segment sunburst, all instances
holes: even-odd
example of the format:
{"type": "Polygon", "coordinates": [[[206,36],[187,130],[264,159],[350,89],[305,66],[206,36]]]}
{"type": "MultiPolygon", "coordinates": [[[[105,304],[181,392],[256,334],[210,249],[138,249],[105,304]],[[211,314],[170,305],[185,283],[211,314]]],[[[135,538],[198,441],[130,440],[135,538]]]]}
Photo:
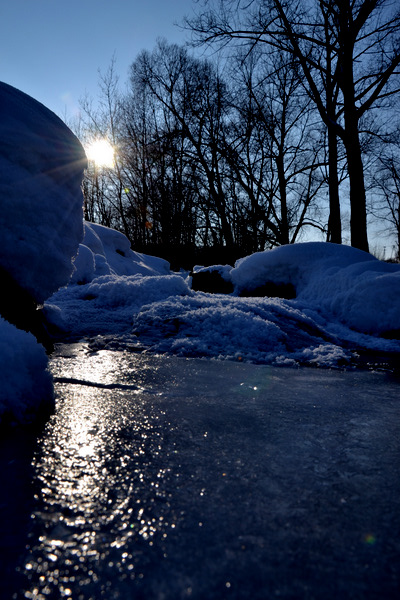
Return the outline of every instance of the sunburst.
{"type": "Polygon", "coordinates": [[[115,150],[109,141],[105,138],[97,138],[89,144],[86,148],[86,154],[89,161],[93,161],[96,167],[105,167],[110,168],[114,167],[115,161],[115,150]]]}

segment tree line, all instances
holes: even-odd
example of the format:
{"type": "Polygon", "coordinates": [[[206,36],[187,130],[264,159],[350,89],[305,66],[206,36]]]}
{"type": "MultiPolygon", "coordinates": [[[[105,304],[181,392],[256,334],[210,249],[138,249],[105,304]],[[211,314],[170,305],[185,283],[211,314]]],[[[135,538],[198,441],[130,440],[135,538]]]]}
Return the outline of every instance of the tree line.
{"type": "Polygon", "coordinates": [[[82,102],[83,115],[77,132],[84,141],[97,136],[108,138],[116,150],[114,168],[99,168],[90,164],[84,182],[85,218],[121,230],[131,241],[135,249],[160,255],[186,266],[198,257],[214,262],[220,257],[228,262],[255,251],[299,241],[318,232],[318,239],[341,243],[347,206],[350,212],[350,238],[352,246],[369,251],[367,218],[391,227],[400,247],[400,188],[399,117],[400,12],[390,0],[307,0],[303,2],[270,0],[220,0],[216,6],[205,0],[199,14],[187,23],[197,43],[219,49],[207,59],[181,46],[160,40],[152,51],[142,51],[132,64],[125,92],[120,92],[113,62],[100,80],[100,97],[95,109],[88,98],[82,102]]]}

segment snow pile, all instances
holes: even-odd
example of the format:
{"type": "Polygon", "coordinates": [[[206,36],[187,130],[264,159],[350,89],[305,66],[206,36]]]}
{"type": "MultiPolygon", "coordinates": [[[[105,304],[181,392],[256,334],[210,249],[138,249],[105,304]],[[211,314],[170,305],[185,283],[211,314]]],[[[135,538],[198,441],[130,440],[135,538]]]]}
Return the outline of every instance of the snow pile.
{"type": "Polygon", "coordinates": [[[98,276],[107,275],[134,275],[138,274],[149,275],[169,274],[170,270],[169,263],[162,259],[134,252],[131,248],[130,243],[126,236],[119,232],[94,223],[84,222],[84,236],[74,263],[75,269],[71,282],[82,284],[90,282],[98,276]]]}
{"type": "Polygon", "coordinates": [[[84,222],[85,237],[79,247],[79,252],[75,262],[75,271],[68,287],[60,290],[45,304],[46,318],[59,328],[77,337],[84,335],[119,335],[131,327],[133,316],[146,303],[190,292],[188,285],[181,276],[171,274],[168,262],[162,259],[135,252],[131,249],[129,240],[122,233],[96,224],[84,222]]]}
{"type": "MultiPolygon", "coordinates": [[[[273,364],[317,364],[331,367],[345,364],[352,361],[351,348],[365,348],[377,352],[400,352],[400,342],[395,339],[386,340],[375,336],[400,337],[400,266],[379,261],[369,254],[350,247],[321,243],[306,243],[280,247],[269,251],[254,254],[238,261],[233,269],[215,267],[226,279],[231,278],[235,292],[228,296],[199,293],[184,298],[164,300],[155,304],[144,306],[134,319],[134,332],[155,351],[171,352],[184,356],[210,356],[273,364]],[[292,285],[297,295],[293,300],[263,297],[244,297],[267,284],[292,285]]],[[[195,273],[208,271],[197,267],[195,273]]]]}
{"type": "Polygon", "coordinates": [[[81,183],[86,162],[84,151],[78,140],[60,119],[41,104],[13,87],[0,82],[0,196],[2,205],[0,213],[0,227],[2,242],[0,266],[10,273],[18,284],[29,292],[37,302],[41,303],[60,287],[67,283],[73,271],[72,257],[76,255],[83,233],[82,223],[83,217],[81,183]]]}
{"type": "Polygon", "coordinates": [[[162,300],[168,298],[190,293],[190,289],[182,277],[178,275],[160,275],[144,276],[140,274],[128,276],[113,274],[96,277],[90,283],[82,285],[71,285],[67,288],[61,290],[51,297],[45,307],[48,319],[73,338],[98,335],[119,336],[131,332],[133,317],[141,308],[145,304],[162,300]]]}
{"type": "Polygon", "coordinates": [[[315,336],[320,335],[312,320],[300,311],[286,304],[281,299],[246,299],[223,295],[213,296],[203,293],[198,293],[189,297],[172,298],[156,303],[144,306],[134,321],[134,330],[145,344],[155,345],[156,351],[169,352],[183,356],[203,356],[244,360],[260,363],[268,363],[275,362],[278,356],[292,354],[297,349],[301,352],[303,347],[308,347],[313,340],[308,331],[313,330],[315,336]]]}
{"type": "Polygon", "coordinates": [[[238,261],[230,274],[237,294],[246,290],[253,290],[267,282],[292,284],[296,291],[297,304],[312,306],[322,313],[360,332],[371,334],[383,334],[400,329],[400,265],[381,262],[369,254],[348,246],[315,242],[278,247],[269,251],[256,253],[238,261]]]}
{"type": "MultiPolygon", "coordinates": [[[[83,234],[83,221],[81,183],[86,160],[82,145],[59,118],[32,98],[10,86],[0,82],[0,196],[1,200],[0,223],[1,242],[0,261],[0,272],[7,283],[2,289],[1,309],[10,320],[23,323],[27,321],[25,313],[18,319],[18,311],[24,312],[30,305],[34,314],[35,303],[41,303],[60,287],[67,284],[74,268],[72,260],[76,253],[83,234]]],[[[28,423],[34,420],[36,413],[53,403],[52,381],[47,368],[47,358],[44,349],[33,336],[0,318],[0,421],[28,423]]]]}
{"type": "MultiPolygon", "coordinates": [[[[82,285],[73,284],[55,294],[49,302],[58,308],[72,337],[97,336],[92,342],[94,347],[129,347],[133,344],[159,352],[165,352],[183,356],[198,356],[250,361],[258,363],[287,365],[304,364],[334,367],[352,362],[354,349],[361,348],[377,352],[400,352],[399,334],[400,330],[400,266],[381,262],[368,254],[349,247],[320,243],[307,243],[282,247],[249,256],[237,262],[234,268],[219,266],[209,268],[195,267],[195,273],[217,270],[224,280],[235,285],[232,294],[211,294],[193,291],[190,286],[191,278],[182,274],[120,275],[115,270],[110,274],[92,277],[91,281],[82,285]],[[292,285],[296,293],[296,298],[246,297],[246,293],[263,287],[267,282],[292,285]]],[[[95,230],[105,248],[108,237],[114,235],[103,228],[95,230]]]]}
{"type": "Polygon", "coordinates": [[[329,333],[327,323],[319,319],[319,325],[306,311],[285,300],[273,298],[242,298],[221,295],[211,296],[201,292],[190,297],[172,298],[144,306],[134,319],[134,332],[142,343],[156,352],[168,352],[181,356],[199,356],[214,358],[249,361],[260,364],[307,364],[334,367],[351,362],[351,353],[343,349],[336,335],[329,333]]]}
{"type": "Polygon", "coordinates": [[[27,424],[35,420],[38,412],[51,410],[54,402],[52,377],[47,370],[47,357],[43,346],[37,343],[33,335],[18,329],[0,317],[0,378],[1,382],[0,391],[0,421],[12,424],[17,423],[27,424]]]}
{"type": "Polygon", "coordinates": [[[209,267],[205,267],[197,265],[193,268],[193,273],[208,273],[216,271],[220,275],[223,280],[228,282],[231,281],[231,277],[232,267],[229,265],[217,265],[209,267]]]}

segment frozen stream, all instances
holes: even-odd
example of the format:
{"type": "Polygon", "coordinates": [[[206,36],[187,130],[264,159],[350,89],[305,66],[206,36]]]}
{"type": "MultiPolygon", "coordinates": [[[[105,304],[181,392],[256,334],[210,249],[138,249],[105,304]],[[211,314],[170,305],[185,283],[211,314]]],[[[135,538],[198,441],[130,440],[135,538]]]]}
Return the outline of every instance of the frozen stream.
{"type": "Polygon", "coordinates": [[[52,360],[58,407],[38,439],[17,433],[0,441],[1,509],[1,598],[108,600],[249,599],[398,599],[400,595],[400,380],[389,374],[278,368],[237,363],[163,357],[107,351],[92,354],[82,344],[62,347],[52,360]]]}

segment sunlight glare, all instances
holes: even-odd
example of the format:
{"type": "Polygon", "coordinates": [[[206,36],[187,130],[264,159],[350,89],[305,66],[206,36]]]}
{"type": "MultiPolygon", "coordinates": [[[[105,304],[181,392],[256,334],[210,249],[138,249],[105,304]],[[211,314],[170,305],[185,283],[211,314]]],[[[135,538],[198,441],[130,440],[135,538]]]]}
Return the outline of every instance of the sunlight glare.
{"type": "Polygon", "coordinates": [[[86,152],[88,160],[93,161],[96,167],[105,167],[112,168],[114,165],[114,158],[115,150],[108,140],[104,138],[99,138],[90,143],[86,149],[86,152]]]}

